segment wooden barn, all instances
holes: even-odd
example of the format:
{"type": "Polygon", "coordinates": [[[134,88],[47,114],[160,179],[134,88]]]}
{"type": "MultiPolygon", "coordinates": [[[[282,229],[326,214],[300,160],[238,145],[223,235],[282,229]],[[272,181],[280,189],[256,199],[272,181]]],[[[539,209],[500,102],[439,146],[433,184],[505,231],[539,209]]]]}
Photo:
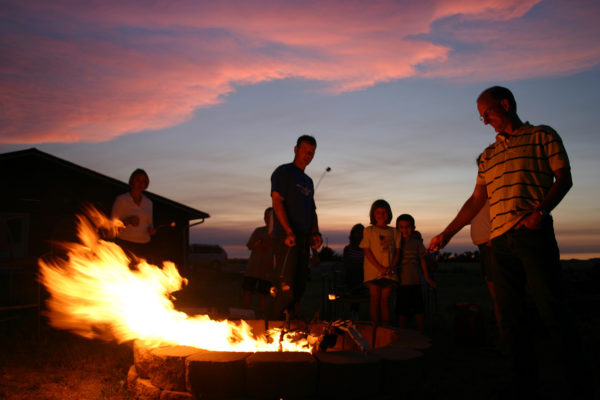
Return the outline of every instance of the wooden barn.
{"type": "MultiPolygon", "coordinates": [[[[0,308],[28,303],[23,297],[30,297],[17,281],[34,279],[37,269],[37,259],[50,252],[57,241],[75,241],[75,214],[81,214],[85,205],[91,205],[109,216],[116,196],[129,190],[128,184],[33,148],[25,150],[0,154],[0,274],[0,308]]],[[[206,213],[192,208],[153,193],[144,193],[153,202],[154,226],[163,226],[153,238],[158,255],[174,262],[179,266],[186,266],[188,253],[189,227],[202,222],[210,216],[206,213]]]]}

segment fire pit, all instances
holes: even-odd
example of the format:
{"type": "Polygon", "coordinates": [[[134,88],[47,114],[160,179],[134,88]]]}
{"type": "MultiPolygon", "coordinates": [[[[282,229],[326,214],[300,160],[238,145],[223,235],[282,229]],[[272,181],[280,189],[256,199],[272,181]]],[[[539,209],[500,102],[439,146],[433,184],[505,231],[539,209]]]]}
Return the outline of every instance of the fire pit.
{"type": "MultiPolygon", "coordinates": [[[[151,347],[138,340],[134,342],[134,362],[128,374],[128,388],[133,398],[146,399],[267,399],[344,398],[365,399],[395,393],[398,377],[404,377],[409,382],[414,382],[423,370],[422,350],[430,346],[429,340],[418,332],[381,327],[375,329],[369,324],[356,324],[357,328],[373,349],[366,353],[361,352],[358,345],[346,335],[340,336],[334,347],[325,352],[308,353],[304,352],[230,352],[210,351],[184,346],[171,346],[151,347]]],[[[326,327],[326,323],[316,323],[306,328],[317,337],[326,327]]],[[[245,321],[257,330],[264,329],[264,320],[245,321]]],[[[282,326],[282,321],[271,321],[274,326],[282,326]]],[[[303,322],[294,322],[297,327],[303,322]]]]}
{"type": "Polygon", "coordinates": [[[392,393],[396,388],[390,385],[399,376],[407,377],[411,371],[420,371],[421,350],[429,346],[428,340],[420,334],[386,328],[374,328],[369,324],[355,326],[347,321],[317,322],[308,325],[295,321],[270,321],[267,328],[263,320],[238,321],[214,320],[202,313],[189,314],[174,308],[173,295],[187,283],[173,263],[166,262],[160,267],[141,260],[131,267],[129,258],[117,244],[100,238],[97,231],[116,229],[119,221],[111,221],[96,210],[89,209],[86,216],[78,216],[78,235],[81,243],[64,243],[68,257],[40,261],[40,279],[50,295],[46,302],[50,324],[56,328],[69,330],[85,337],[119,341],[134,341],[134,364],[129,371],[128,384],[132,397],[140,399],[207,399],[214,398],[293,399],[334,397],[339,398],[369,398],[380,393],[392,393]]]}

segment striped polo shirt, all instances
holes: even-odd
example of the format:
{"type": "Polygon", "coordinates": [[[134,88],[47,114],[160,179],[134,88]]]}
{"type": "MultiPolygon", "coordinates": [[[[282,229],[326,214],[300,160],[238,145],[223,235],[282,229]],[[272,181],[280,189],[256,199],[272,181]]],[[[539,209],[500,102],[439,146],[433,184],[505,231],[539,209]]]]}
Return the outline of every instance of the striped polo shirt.
{"type": "Polygon", "coordinates": [[[560,137],[557,132],[547,126],[532,126],[527,122],[511,135],[497,134],[495,143],[486,148],[479,159],[477,183],[486,185],[490,207],[491,227],[490,238],[498,237],[509,230],[526,215],[537,208],[541,203],[554,181],[554,171],[566,167],[570,167],[568,157],[560,137]]]}

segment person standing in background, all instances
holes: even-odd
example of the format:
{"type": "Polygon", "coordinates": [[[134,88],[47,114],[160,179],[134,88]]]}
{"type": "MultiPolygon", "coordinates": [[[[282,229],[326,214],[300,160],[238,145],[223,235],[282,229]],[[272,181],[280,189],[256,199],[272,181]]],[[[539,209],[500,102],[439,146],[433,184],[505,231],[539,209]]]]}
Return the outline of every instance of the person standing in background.
{"type": "MultiPolygon", "coordinates": [[[[364,275],[363,271],[364,265],[364,251],[360,246],[363,237],[364,227],[362,224],[356,224],[351,229],[349,237],[349,244],[344,247],[343,252],[343,264],[346,288],[348,288],[350,296],[355,297],[361,296],[364,288],[363,284],[364,275]]],[[[350,306],[351,320],[359,320],[360,302],[352,302],[350,306]]]]}
{"type": "Polygon", "coordinates": [[[271,286],[270,278],[273,267],[273,241],[269,232],[272,219],[273,208],[270,207],[264,210],[264,216],[265,226],[256,228],[253,232],[246,245],[251,252],[248,262],[243,283],[243,306],[248,310],[251,306],[253,293],[257,291],[259,298],[259,311],[264,314],[265,310],[266,298],[271,286]]]}
{"type": "Polygon", "coordinates": [[[156,233],[153,223],[153,207],[152,203],[143,193],[149,186],[149,178],[147,173],[142,169],[138,168],[131,173],[129,180],[130,191],[116,197],[112,207],[111,217],[122,221],[125,227],[118,231],[115,241],[118,245],[137,258],[142,258],[152,262],[151,236],[156,233]]]}

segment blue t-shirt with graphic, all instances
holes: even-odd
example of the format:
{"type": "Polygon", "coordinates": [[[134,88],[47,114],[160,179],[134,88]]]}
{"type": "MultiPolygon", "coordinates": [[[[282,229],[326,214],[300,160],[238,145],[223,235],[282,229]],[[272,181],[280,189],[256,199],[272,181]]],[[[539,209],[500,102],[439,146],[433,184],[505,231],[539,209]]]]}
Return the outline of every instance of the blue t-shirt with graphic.
{"type": "MultiPolygon", "coordinates": [[[[292,163],[280,165],[273,173],[271,177],[271,193],[276,192],[280,194],[284,199],[284,205],[291,229],[296,233],[311,233],[313,213],[316,208],[314,200],[314,188],[312,179],[299,168],[292,163]]],[[[273,230],[274,234],[286,234],[275,215],[273,230]]]]}

